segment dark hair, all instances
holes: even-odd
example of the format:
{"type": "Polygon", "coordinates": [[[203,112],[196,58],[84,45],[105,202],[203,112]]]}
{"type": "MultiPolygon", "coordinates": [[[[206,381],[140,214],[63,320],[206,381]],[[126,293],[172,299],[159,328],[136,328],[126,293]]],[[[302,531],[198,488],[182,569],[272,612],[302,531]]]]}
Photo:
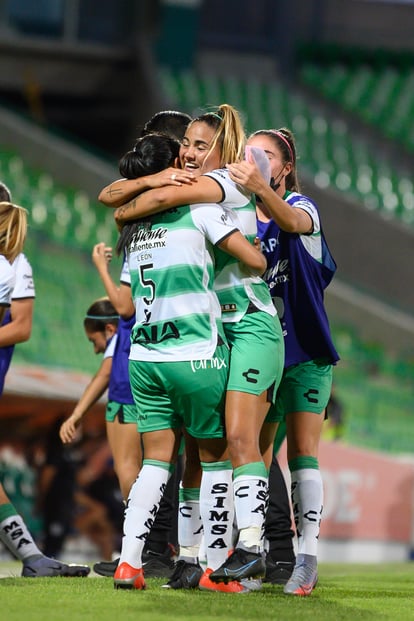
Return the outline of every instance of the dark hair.
{"type": "Polygon", "coordinates": [[[11,202],[11,193],[9,189],[4,183],[0,181],[0,202],[11,202]]]}
{"type": "Polygon", "coordinates": [[[171,110],[164,110],[156,113],[144,126],[141,132],[141,137],[153,133],[159,133],[181,141],[185,133],[186,128],[192,119],[190,115],[182,112],[171,110]]]}
{"type": "Polygon", "coordinates": [[[285,177],[286,189],[292,191],[300,192],[300,185],[297,175],[296,162],[297,158],[295,142],[293,134],[288,128],[283,127],[279,129],[264,129],[255,131],[250,137],[261,135],[269,137],[274,143],[282,155],[282,162],[285,164],[290,162],[292,165],[292,171],[285,177]]]}
{"type": "Polygon", "coordinates": [[[88,308],[84,321],[84,328],[89,332],[105,332],[105,327],[108,323],[117,326],[119,319],[119,315],[110,301],[106,296],[97,300],[88,308]]]}
{"type": "MultiPolygon", "coordinates": [[[[128,179],[133,179],[145,175],[153,174],[161,171],[172,165],[179,154],[180,144],[177,140],[162,134],[151,133],[139,138],[136,142],[133,149],[125,154],[121,159],[119,163],[119,170],[121,175],[128,179]]],[[[118,254],[128,247],[137,229],[137,222],[143,219],[130,221],[123,226],[117,243],[116,250],[118,254]]]]}
{"type": "Polygon", "coordinates": [[[135,143],[133,149],[124,154],[119,161],[119,169],[120,173],[124,178],[133,179],[145,175],[157,173],[173,164],[179,153],[180,143],[175,139],[162,134],[152,133],[139,138],[135,143]]]}

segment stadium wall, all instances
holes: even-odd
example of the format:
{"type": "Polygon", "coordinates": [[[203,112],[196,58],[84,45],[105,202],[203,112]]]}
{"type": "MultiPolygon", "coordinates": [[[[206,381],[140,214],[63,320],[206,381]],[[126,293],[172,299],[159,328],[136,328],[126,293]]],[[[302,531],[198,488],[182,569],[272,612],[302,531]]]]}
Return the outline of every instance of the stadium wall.
{"type": "MultiPolygon", "coordinates": [[[[339,442],[331,442],[321,441],[319,459],[324,486],[324,505],[320,536],[319,559],[324,562],[398,562],[411,560],[414,540],[414,461],[412,457],[398,458],[373,451],[348,446],[339,442]]],[[[287,467],[285,445],[280,452],[280,461],[288,487],[290,486],[290,476],[287,467]]]]}

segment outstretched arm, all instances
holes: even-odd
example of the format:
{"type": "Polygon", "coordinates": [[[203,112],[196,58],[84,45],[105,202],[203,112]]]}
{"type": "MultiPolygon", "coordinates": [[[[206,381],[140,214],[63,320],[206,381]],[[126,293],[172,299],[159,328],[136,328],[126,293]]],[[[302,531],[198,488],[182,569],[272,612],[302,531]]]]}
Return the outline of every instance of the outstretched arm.
{"type": "Polygon", "coordinates": [[[116,209],[115,214],[115,219],[121,226],[124,222],[146,216],[163,211],[170,208],[186,205],[200,203],[214,203],[223,201],[223,193],[219,184],[213,178],[206,176],[202,176],[193,181],[194,183],[173,187],[166,186],[161,188],[150,190],[138,196],[128,203],[116,209]]]}
{"type": "Polygon", "coordinates": [[[141,193],[149,189],[162,187],[168,185],[180,187],[182,184],[191,183],[194,178],[193,173],[182,170],[178,168],[170,167],[160,172],[152,175],[143,176],[135,179],[120,179],[115,181],[102,189],[98,196],[98,200],[108,207],[117,208],[141,193]]]}
{"type": "Polygon", "coordinates": [[[62,424],[59,434],[63,443],[67,443],[72,442],[76,434],[76,430],[80,423],[83,416],[98,400],[104,393],[108,386],[112,364],[112,357],[104,358],[98,371],[87,386],[69,418],[62,424]]]}

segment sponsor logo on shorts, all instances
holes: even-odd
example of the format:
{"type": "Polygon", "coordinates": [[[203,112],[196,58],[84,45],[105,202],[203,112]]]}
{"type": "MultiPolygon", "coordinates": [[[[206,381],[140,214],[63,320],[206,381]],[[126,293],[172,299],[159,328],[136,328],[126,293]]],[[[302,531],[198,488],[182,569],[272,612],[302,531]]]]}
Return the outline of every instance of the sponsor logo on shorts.
{"type": "Polygon", "coordinates": [[[191,360],[191,368],[194,373],[200,370],[209,369],[215,369],[220,370],[227,367],[227,362],[224,358],[214,357],[209,359],[195,360],[191,360]]]}

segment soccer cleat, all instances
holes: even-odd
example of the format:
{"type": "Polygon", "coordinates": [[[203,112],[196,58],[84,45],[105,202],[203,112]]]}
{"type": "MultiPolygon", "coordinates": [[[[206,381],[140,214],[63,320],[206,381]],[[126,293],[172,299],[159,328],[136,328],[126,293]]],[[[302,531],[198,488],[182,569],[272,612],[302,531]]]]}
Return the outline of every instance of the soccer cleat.
{"type": "Polygon", "coordinates": [[[300,554],[298,557],[295,567],[291,576],[284,588],[284,593],[289,595],[304,596],[309,596],[318,582],[318,574],[317,570],[316,557],[300,554]]]}
{"type": "Polygon", "coordinates": [[[242,579],[240,582],[241,585],[251,592],[253,591],[257,591],[262,590],[262,578],[249,578],[247,579],[242,579]]]}
{"type": "MultiPolygon", "coordinates": [[[[145,552],[143,555],[143,567],[146,577],[157,577],[170,578],[174,572],[175,564],[171,557],[171,552],[168,548],[168,552],[162,554],[151,551],[145,552]]],[[[119,562],[119,558],[113,561],[106,561],[98,562],[93,565],[94,572],[105,577],[113,577],[118,566],[119,562]]]]}
{"type": "Polygon", "coordinates": [[[199,584],[200,579],[203,574],[203,570],[199,564],[191,563],[182,560],[176,562],[174,571],[169,581],[163,586],[164,588],[179,589],[189,589],[196,588],[199,584]]]}
{"type": "Polygon", "coordinates": [[[143,555],[143,567],[146,577],[154,577],[171,578],[175,570],[175,563],[171,557],[171,550],[168,548],[168,552],[163,554],[157,553],[149,550],[148,552],[143,555]]]}
{"type": "Polygon", "coordinates": [[[144,590],[146,587],[143,570],[142,568],[135,568],[123,561],[117,568],[114,575],[114,589],[131,589],[144,590]]]}
{"type": "Polygon", "coordinates": [[[104,561],[98,562],[93,565],[93,571],[99,575],[107,577],[113,577],[118,566],[120,558],[115,559],[117,560],[109,561],[104,561]]]}
{"type": "Polygon", "coordinates": [[[22,577],[30,577],[34,578],[39,577],[55,577],[59,576],[64,577],[86,577],[90,572],[90,568],[86,565],[67,564],[45,556],[33,557],[23,562],[22,577]]]}
{"type": "Polygon", "coordinates": [[[266,560],[266,572],[264,581],[268,583],[277,584],[286,584],[291,576],[295,565],[295,562],[275,561],[267,553],[266,560]]]}
{"type": "Polygon", "coordinates": [[[214,582],[222,582],[227,583],[233,580],[240,581],[249,578],[264,578],[266,569],[265,562],[262,553],[251,552],[237,547],[224,563],[210,575],[210,579],[214,582]]]}
{"type": "Polygon", "coordinates": [[[243,585],[239,582],[235,581],[231,581],[227,583],[215,583],[210,580],[210,576],[213,570],[209,568],[207,568],[201,577],[198,585],[200,590],[204,590],[216,592],[231,593],[247,593],[254,589],[250,589],[243,585]]]}

